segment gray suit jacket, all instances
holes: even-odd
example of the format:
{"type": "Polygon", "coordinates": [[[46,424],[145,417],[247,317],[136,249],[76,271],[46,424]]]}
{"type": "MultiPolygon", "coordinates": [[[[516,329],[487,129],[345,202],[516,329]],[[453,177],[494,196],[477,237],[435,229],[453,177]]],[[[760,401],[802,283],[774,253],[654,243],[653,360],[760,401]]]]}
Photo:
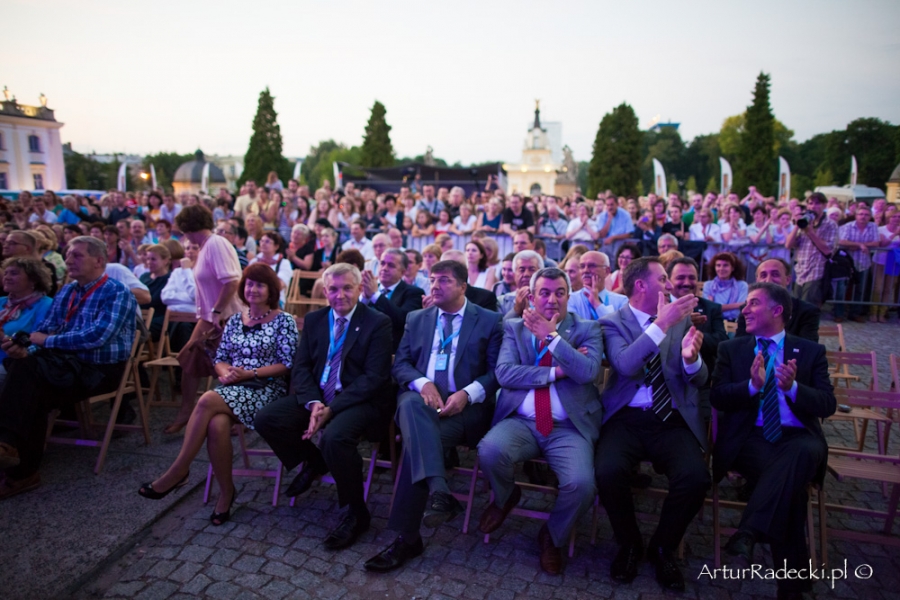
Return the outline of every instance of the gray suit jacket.
{"type": "MultiPolygon", "coordinates": [[[[602,341],[599,322],[584,320],[569,312],[557,328],[561,338],[553,354],[555,363],[562,367],[567,376],[555,382],[558,396],[571,421],[582,435],[593,444],[597,441],[603,413],[596,384],[600,374],[602,354],[602,341]],[[581,347],[587,348],[587,356],[577,350],[581,347]]],[[[505,321],[505,330],[496,371],[501,390],[495,411],[492,426],[514,413],[522,403],[530,390],[549,386],[550,367],[534,366],[536,356],[531,332],[526,328],[521,317],[505,321]]]]}
{"type": "Polygon", "coordinates": [[[700,370],[689,376],[684,370],[681,354],[681,340],[692,325],[689,317],[671,327],[659,347],[641,329],[630,307],[627,304],[618,311],[600,320],[607,357],[612,366],[611,373],[601,397],[605,411],[604,422],[631,401],[639,387],[644,384],[645,368],[653,355],[659,352],[666,384],[681,415],[705,451],[708,439],[707,430],[699,410],[698,388],[704,384],[709,376],[706,364],[702,364],[700,370]]]}

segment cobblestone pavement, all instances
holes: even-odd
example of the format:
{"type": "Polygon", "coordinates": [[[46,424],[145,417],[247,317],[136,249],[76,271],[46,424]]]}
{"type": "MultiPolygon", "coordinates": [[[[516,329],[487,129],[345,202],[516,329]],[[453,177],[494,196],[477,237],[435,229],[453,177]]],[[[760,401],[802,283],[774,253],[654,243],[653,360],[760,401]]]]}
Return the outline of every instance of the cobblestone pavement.
{"type": "MultiPolygon", "coordinates": [[[[615,548],[606,516],[599,514],[596,545],[590,543],[591,514],[584,516],[579,525],[574,557],[568,560],[562,577],[547,576],[539,570],[536,538],[540,522],[512,515],[487,544],[476,531],[477,521],[489,497],[482,483],[476,496],[470,533],[461,534],[462,516],[435,530],[423,529],[426,551],[394,574],[367,574],[362,563],[393,540],[386,526],[392,488],[389,471],[377,471],[369,501],[373,525],[352,548],[334,553],[322,549],[322,539],[337,523],[335,490],[331,484],[317,484],[291,508],[284,496],[272,507],[272,479],[236,478],[238,496],[232,521],[218,528],[208,524],[212,506],[201,504],[207,463],[199,456],[192,473],[190,488],[155,503],[136,496],[138,486],[163,471],[177,452],[182,438],[159,434],[172,410],[153,409],[154,445],[144,446],[139,436],[129,435],[113,442],[105,471],[98,477],[90,472],[97,454],[94,449],[50,446],[46,455],[41,489],[0,503],[0,530],[6,533],[0,552],[0,595],[5,598],[95,597],[155,599],[209,596],[216,598],[505,598],[659,598],[670,596],[740,600],[775,596],[772,581],[712,578],[706,570],[714,569],[711,512],[708,506],[687,532],[682,569],[689,585],[685,594],[662,593],[649,564],[643,562],[640,576],[630,585],[613,584],[607,573],[615,548]]],[[[900,548],[896,532],[892,544],[869,544],[829,539],[829,567],[849,566],[849,580],[814,584],[818,598],[893,598],[900,587],[900,548]],[[854,577],[854,568],[871,565],[871,578],[854,577]]],[[[878,350],[881,387],[887,389],[887,354],[900,352],[896,325],[849,324],[844,325],[849,350],[878,350]]],[[[857,481],[836,482],[830,475],[826,481],[829,502],[850,503],[883,510],[888,503],[879,486],[857,481]]],[[[883,521],[830,512],[828,528],[875,532],[883,521]]],[[[832,442],[849,444],[854,436],[847,422],[827,426],[832,442]]],[[[659,514],[659,500],[639,491],[638,508],[649,515],[659,514]]],[[[553,498],[526,492],[524,502],[528,508],[545,509],[553,498]]],[[[735,526],[739,513],[723,510],[723,524],[735,526]]],[[[897,455],[900,438],[895,431],[889,452],[897,455]]],[[[771,557],[758,549],[757,559],[771,565],[771,557]]],[[[648,538],[654,524],[649,521],[641,525],[648,538]]],[[[728,484],[722,484],[723,495],[734,495],[728,484]]],[[[466,482],[457,477],[452,483],[460,489],[466,482]]],[[[665,486],[664,478],[654,478],[654,485],[665,486]]],[[[259,442],[252,433],[247,440],[254,446],[259,442]]]]}

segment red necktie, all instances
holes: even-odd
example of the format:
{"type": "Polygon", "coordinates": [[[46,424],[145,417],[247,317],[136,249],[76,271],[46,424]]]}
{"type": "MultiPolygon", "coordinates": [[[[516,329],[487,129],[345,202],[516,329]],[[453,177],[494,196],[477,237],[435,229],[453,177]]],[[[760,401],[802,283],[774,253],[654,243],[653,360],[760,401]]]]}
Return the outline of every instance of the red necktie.
{"type": "MultiPolygon", "coordinates": [[[[553,426],[550,398],[550,391],[549,386],[535,389],[534,399],[535,405],[535,418],[537,431],[546,437],[551,433],[553,426]]],[[[548,367],[552,366],[552,354],[548,351],[542,357],[539,363],[540,367],[548,367]]],[[[545,348],[545,344],[542,340],[539,345],[539,352],[545,348]]]]}

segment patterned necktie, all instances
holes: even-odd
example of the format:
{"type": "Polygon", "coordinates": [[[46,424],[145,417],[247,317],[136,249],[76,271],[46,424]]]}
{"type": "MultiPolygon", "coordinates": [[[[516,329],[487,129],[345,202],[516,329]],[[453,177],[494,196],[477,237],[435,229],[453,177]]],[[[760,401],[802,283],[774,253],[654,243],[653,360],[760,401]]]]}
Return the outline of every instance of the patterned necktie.
{"type": "MultiPolygon", "coordinates": [[[[666,421],[673,412],[671,395],[666,384],[662,368],[660,353],[658,351],[651,359],[647,366],[647,371],[645,375],[645,385],[650,386],[652,391],[652,410],[661,420],[666,421]]],[[[649,322],[654,322],[657,316],[651,316],[649,322]]]]}
{"type": "MultiPolygon", "coordinates": [[[[550,388],[549,387],[536,388],[534,393],[535,413],[535,420],[536,428],[541,435],[548,436],[551,432],[553,427],[553,423],[550,399],[550,388]]],[[[552,367],[552,354],[548,351],[540,359],[539,366],[544,367],[552,367]]],[[[540,353],[545,348],[546,344],[541,340],[538,351],[540,353]]]]}
{"type": "MultiPolygon", "coordinates": [[[[768,372],[761,392],[763,421],[763,433],[766,440],[770,442],[777,442],[782,437],[779,403],[775,376],[773,367],[772,373],[768,372]]],[[[774,352],[777,352],[777,346],[771,339],[760,338],[758,343],[767,365],[774,352]]]]}
{"type": "MultiPolygon", "coordinates": [[[[342,354],[342,341],[330,362],[330,366],[328,378],[323,389],[323,395],[326,405],[331,403],[335,396],[339,373],[342,354]]],[[[339,317],[336,322],[335,343],[337,344],[343,335],[346,327],[347,319],[343,317],[339,317]]]]}
{"type": "MultiPolygon", "coordinates": [[[[438,354],[447,354],[447,368],[440,370],[435,370],[434,382],[443,400],[447,399],[449,395],[449,357],[452,347],[452,341],[443,348],[439,347],[438,354]]],[[[453,332],[453,320],[456,315],[448,313],[443,313],[444,322],[443,329],[443,340],[448,340],[453,332]]]]}

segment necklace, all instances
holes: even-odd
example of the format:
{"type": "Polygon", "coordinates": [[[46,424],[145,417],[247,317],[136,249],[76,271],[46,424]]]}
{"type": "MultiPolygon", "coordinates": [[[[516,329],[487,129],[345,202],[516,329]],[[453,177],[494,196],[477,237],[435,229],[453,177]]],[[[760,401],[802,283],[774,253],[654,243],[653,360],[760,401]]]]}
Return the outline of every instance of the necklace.
{"type": "Polygon", "coordinates": [[[248,310],[248,320],[252,322],[258,322],[263,320],[269,316],[273,309],[269,309],[266,313],[261,316],[257,317],[252,316],[249,309],[248,310]]]}

